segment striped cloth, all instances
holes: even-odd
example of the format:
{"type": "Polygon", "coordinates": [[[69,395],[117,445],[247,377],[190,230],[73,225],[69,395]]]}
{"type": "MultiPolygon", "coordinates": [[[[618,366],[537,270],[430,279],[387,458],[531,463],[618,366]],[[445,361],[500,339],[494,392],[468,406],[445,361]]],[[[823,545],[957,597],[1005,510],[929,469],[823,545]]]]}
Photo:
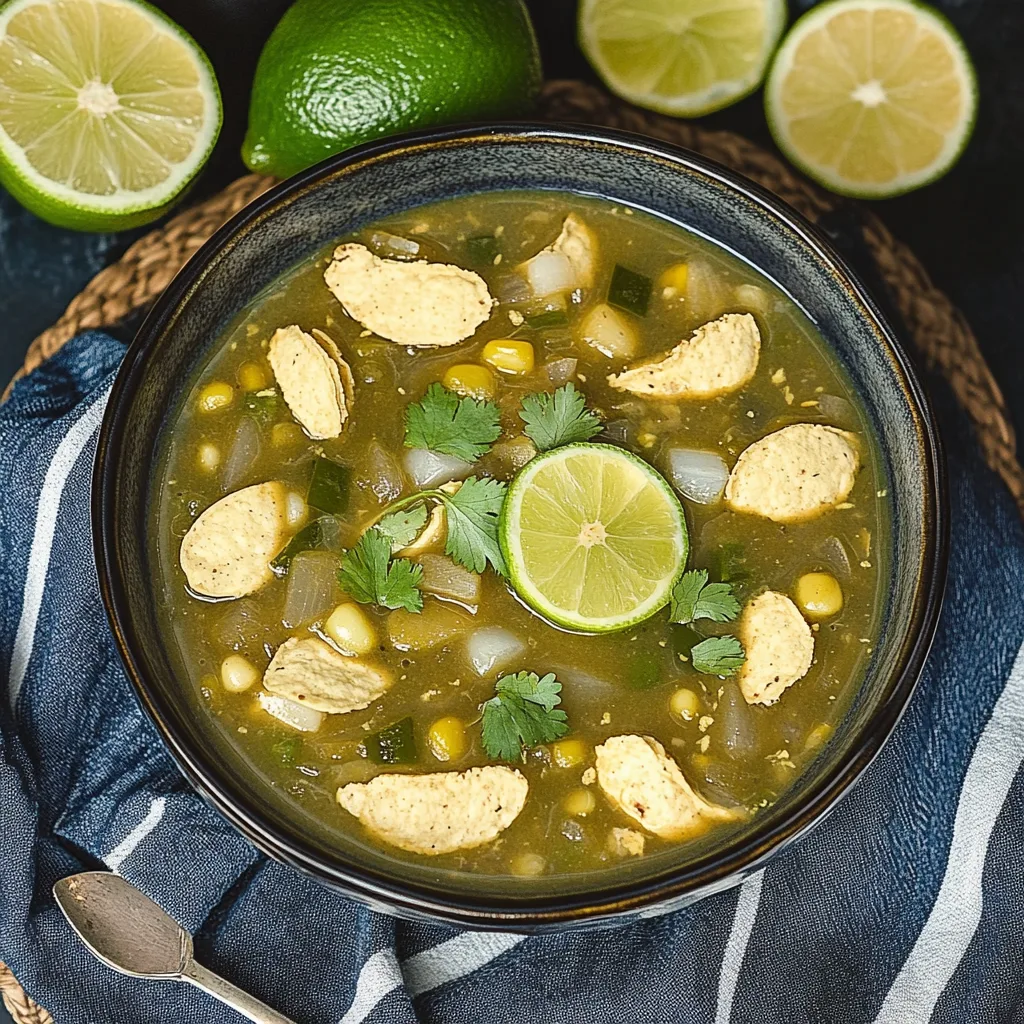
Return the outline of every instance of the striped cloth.
{"type": "Polygon", "coordinates": [[[262,857],[188,789],[136,704],[114,649],[98,596],[91,552],[88,492],[98,427],[122,347],[102,334],[79,338],[19,386],[0,414],[0,549],[2,553],[0,669],[8,684],[0,705],[0,955],[60,1024],[226,1022],[236,1017],[188,986],[128,980],[93,961],[72,935],[49,894],[55,879],[104,864],[141,886],[193,931],[199,959],[304,1024],[376,1022],[690,1022],[724,1024],[1024,1022],[1024,788],[1019,771],[1024,754],[1023,543],[1016,511],[1000,484],[981,464],[962,418],[940,383],[935,383],[949,456],[953,502],[951,579],[937,643],[917,694],[894,737],[860,784],[819,829],[738,888],[610,932],[524,937],[401,923],[371,912],[262,857]]]}

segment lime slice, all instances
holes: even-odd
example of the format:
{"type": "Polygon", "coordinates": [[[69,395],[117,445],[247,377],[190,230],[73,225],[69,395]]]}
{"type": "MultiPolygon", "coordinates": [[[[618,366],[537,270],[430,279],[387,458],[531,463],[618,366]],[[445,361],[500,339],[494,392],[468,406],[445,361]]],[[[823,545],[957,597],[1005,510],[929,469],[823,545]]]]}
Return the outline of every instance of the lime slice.
{"type": "Polygon", "coordinates": [[[791,161],[816,180],[837,193],[868,198],[889,197],[915,189],[941,176],[955,163],[971,135],[977,107],[976,79],[967,51],[953,27],[935,9],[907,0],[836,0],[811,10],[795,24],[781,47],[771,69],[765,93],[767,115],[775,141],[791,161]]]}
{"type": "Polygon", "coordinates": [[[0,10],[0,182],[26,207],[53,224],[86,230],[115,230],[141,224],[158,217],[185,188],[207,160],[221,125],[221,103],[215,77],[206,57],[190,37],[153,7],[125,0],[15,0],[0,10]]]}
{"type": "Polygon", "coordinates": [[[579,40],[587,59],[614,93],[640,106],[673,115],[696,117],[732,104],[756,89],[763,79],[770,58],[786,22],[785,0],[582,0],[579,16],[579,40]]]}
{"type": "Polygon", "coordinates": [[[669,484],[648,464],[619,448],[598,444],[571,444],[531,460],[511,483],[502,514],[500,538],[513,586],[524,601],[551,622],[572,630],[595,633],[624,629],[653,615],[669,601],[671,590],[684,567],[688,549],[688,535],[683,511],[669,484]]]}

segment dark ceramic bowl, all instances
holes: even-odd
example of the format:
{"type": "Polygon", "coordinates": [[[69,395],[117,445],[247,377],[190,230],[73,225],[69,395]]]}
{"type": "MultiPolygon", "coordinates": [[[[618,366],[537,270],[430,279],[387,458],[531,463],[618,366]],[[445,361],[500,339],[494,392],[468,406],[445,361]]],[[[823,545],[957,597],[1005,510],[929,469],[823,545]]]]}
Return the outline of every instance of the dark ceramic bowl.
{"type": "Polygon", "coordinates": [[[793,211],[753,184],[690,153],[639,137],[577,127],[510,125],[416,134],[352,150],[276,187],[233,218],[187,263],[154,307],[125,359],[105,415],[95,476],[94,524],[102,594],[118,644],[138,695],[186,777],[237,829],[268,854],[380,908],[480,927],[529,930],[580,925],[682,904],[738,882],[824,817],[875,756],[909,701],[934,634],[944,581],[947,518],[941,456],[927,400],[899,343],[842,259],[793,211]],[[881,443],[893,506],[891,577],[880,635],[864,684],[830,743],[797,784],[748,828],[681,865],[655,861],[627,877],[579,876],[577,889],[537,882],[529,897],[480,876],[395,860],[346,838],[320,832],[216,735],[205,711],[190,697],[164,642],[157,612],[160,591],[149,518],[156,455],[185,391],[222,327],[288,268],[360,226],[417,205],[468,193],[519,188],[570,190],[611,199],[694,229],[756,266],[802,306],[834,350],[860,393],[881,443]]]}

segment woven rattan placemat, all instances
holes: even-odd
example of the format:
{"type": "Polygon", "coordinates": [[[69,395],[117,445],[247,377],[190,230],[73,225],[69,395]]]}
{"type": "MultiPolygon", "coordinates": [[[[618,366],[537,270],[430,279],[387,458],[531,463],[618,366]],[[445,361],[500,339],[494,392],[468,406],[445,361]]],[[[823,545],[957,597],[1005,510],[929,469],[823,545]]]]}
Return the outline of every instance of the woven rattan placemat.
{"type": "MultiPolygon", "coordinates": [[[[774,155],[734,133],[706,130],[696,125],[639,110],[590,85],[576,81],[550,81],[544,86],[538,114],[548,120],[596,124],[637,132],[697,151],[743,174],[777,194],[812,222],[827,225],[832,217],[849,211],[843,222],[853,224],[887,294],[881,297],[901,316],[907,337],[924,363],[944,375],[956,397],[973,422],[987,464],[1002,477],[1024,512],[1024,472],[1017,460],[1014,434],[1005,402],[964,317],[930,279],[920,262],[869,210],[837,199],[805,180],[774,155]]],[[[275,182],[270,178],[249,174],[201,204],[189,208],[133,244],[116,263],[99,272],[72,301],[58,321],[32,342],[18,377],[32,370],[83,329],[110,327],[151,303],[191,255],[231,216],[275,182]]],[[[50,1024],[52,1016],[29,998],[7,968],[0,963],[0,993],[16,1024],[50,1024]]]]}

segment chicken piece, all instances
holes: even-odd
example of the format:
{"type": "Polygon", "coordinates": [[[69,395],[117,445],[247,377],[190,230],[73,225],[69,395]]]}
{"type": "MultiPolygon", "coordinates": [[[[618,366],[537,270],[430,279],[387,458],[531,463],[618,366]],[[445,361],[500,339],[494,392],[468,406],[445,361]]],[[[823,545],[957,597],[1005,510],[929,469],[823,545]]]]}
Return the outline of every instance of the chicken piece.
{"type": "Polygon", "coordinates": [[[856,435],[822,424],[798,423],[783,428],[755,442],[742,452],[731,473],[725,489],[725,503],[735,511],[753,513],[781,523],[796,522],[813,518],[835,507],[848,497],[854,485],[860,462],[856,435]]]}
{"type": "Polygon", "coordinates": [[[190,589],[200,595],[217,598],[239,598],[255,592],[274,577],[270,562],[280,553],[288,539],[288,498],[285,486],[276,480],[244,488],[222,498],[206,509],[193,523],[180,544],[179,561],[190,589]]]}
{"type": "Polygon", "coordinates": [[[341,356],[334,342],[323,332],[315,330],[311,336],[296,325],[276,329],[269,343],[268,357],[283,398],[295,418],[313,439],[337,438],[349,416],[354,394],[354,383],[351,369],[341,356]]]}
{"type": "Polygon", "coordinates": [[[746,703],[768,705],[775,703],[786,689],[805,675],[811,666],[814,652],[813,633],[792,600],[783,594],[768,590],[749,601],[743,610],[738,626],[738,635],[746,653],[746,659],[738,673],[737,680],[746,703]]]}
{"type": "Polygon", "coordinates": [[[639,365],[607,378],[610,387],[646,397],[660,399],[705,399],[736,391],[752,379],[757,368],[760,349],[760,335],[755,319],[749,314],[729,313],[696,329],[689,339],[682,340],[661,359],[639,365]]]}
{"type": "Polygon", "coordinates": [[[508,827],[523,809],[528,791],[527,779],[518,771],[504,766],[484,766],[461,772],[444,772],[421,775],[381,774],[367,783],[352,783],[337,790],[338,804],[361,821],[370,832],[386,842],[410,852],[433,856],[476,847],[492,840],[508,827]]]}
{"type": "Polygon", "coordinates": [[[490,315],[494,302],[483,279],[473,272],[448,264],[380,259],[361,244],[347,243],[336,248],[333,259],[324,274],[325,281],[348,315],[378,336],[410,347],[440,347],[454,345],[470,337],[490,315]]]}
{"type": "Polygon", "coordinates": [[[740,820],[745,816],[742,810],[710,804],[692,789],[674,760],[668,756],[663,746],[652,737],[636,735],[618,735],[610,738],[595,749],[598,783],[613,806],[622,811],[648,831],[667,840],[689,839],[700,835],[716,824],[740,820]]]}
{"type": "Polygon", "coordinates": [[[364,708],[388,690],[392,680],[384,671],[352,657],[341,654],[324,641],[316,637],[301,639],[293,637],[285,641],[277,650],[264,675],[263,684],[267,691],[280,695],[307,707],[330,714],[340,714],[364,708]]]}

